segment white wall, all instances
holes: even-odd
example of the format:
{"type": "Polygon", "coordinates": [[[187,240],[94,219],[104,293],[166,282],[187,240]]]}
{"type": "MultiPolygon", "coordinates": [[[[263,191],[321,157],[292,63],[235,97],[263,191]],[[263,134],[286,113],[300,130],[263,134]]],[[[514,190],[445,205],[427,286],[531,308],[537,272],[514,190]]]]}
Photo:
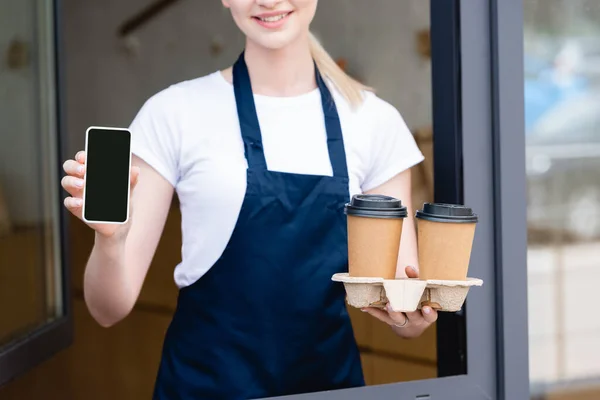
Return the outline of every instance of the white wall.
{"type": "Polygon", "coordinates": [[[379,95],[396,106],[402,114],[411,128],[422,127],[431,124],[431,74],[430,63],[419,56],[416,50],[416,33],[420,30],[429,27],[430,10],[429,1],[419,0],[379,0],[375,1],[353,0],[328,0],[320,2],[320,7],[314,21],[314,29],[332,56],[348,58],[351,71],[357,70],[359,77],[369,85],[374,87],[379,95]]]}
{"type": "MultiPolygon", "coordinates": [[[[145,99],[171,83],[205,74],[227,66],[233,62],[242,48],[243,38],[234,24],[228,11],[217,0],[191,1],[182,0],[135,33],[132,42],[137,43],[137,52],[127,53],[125,43],[117,39],[116,33],[120,23],[149,3],[149,0],[65,0],[67,52],[68,100],[68,126],[70,138],[70,152],[74,153],[83,146],[85,129],[92,124],[127,126],[145,99]],[[211,55],[210,48],[214,41],[224,44],[223,51],[217,56],[211,55]]],[[[375,2],[360,0],[328,0],[320,2],[313,28],[331,54],[349,60],[349,69],[378,90],[379,95],[391,102],[399,109],[411,127],[427,126],[431,120],[431,93],[429,64],[417,56],[415,44],[415,32],[429,26],[429,2],[422,0],[379,0],[375,2]]]]}

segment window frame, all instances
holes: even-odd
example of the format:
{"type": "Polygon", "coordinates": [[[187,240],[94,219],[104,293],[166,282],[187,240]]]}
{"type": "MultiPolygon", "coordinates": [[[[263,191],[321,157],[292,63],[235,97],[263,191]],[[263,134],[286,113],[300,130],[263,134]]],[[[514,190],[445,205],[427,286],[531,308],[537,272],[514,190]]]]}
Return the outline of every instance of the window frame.
{"type": "MultiPolygon", "coordinates": [[[[68,212],[62,205],[63,194],[62,190],[57,190],[58,197],[56,203],[59,228],[59,242],[60,264],[56,267],[60,269],[62,305],[62,315],[41,327],[7,343],[0,350],[0,386],[20,376],[72,344],[73,340],[73,319],[71,297],[71,271],[68,242],[69,234],[69,217],[68,212]]],[[[55,105],[55,120],[56,125],[53,130],[56,134],[55,140],[57,152],[56,157],[57,163],[56,168],[57,174],[54,181],[59,185],[62,168],[62,161],[65,157],[67,142],[65,125],[64,88],[63,80],[64,76],[63,63],[64,58],[61,25],[62,27],[62,4],[60,0],[49,0],[52,15],[47,30],[52,35],[50,41],[53,48],[49,51],[52,57],[51,64],[54,90],[52,94],[55,105]]]]}

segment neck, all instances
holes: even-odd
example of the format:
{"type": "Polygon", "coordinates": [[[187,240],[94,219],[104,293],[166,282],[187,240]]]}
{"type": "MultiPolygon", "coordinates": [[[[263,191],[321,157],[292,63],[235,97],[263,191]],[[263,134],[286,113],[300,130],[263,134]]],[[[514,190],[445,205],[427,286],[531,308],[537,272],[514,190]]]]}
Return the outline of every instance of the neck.
{"type": "Polygon", "coordinates": [[[263,95],[283,97],[301,95],[317,88],[314,73],[314,64],[306,37],[299,39],[282,49],[274,50],[267,49],[247,40],[245,51],[245,58],[254,93],[263,95]]]}

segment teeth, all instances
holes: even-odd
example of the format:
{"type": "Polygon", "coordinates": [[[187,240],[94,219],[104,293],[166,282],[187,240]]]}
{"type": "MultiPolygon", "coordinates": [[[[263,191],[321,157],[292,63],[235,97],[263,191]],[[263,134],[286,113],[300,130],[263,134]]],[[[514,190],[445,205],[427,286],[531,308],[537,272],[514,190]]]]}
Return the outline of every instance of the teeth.
{"type": "Polygon", "coordinates": [[[280,20],[287,16],[287,12],[286,14],[281,14],[277,16],[273,16],[261,18],[259,16],[259,19],[265,22],[275,22],[280,20]]]}

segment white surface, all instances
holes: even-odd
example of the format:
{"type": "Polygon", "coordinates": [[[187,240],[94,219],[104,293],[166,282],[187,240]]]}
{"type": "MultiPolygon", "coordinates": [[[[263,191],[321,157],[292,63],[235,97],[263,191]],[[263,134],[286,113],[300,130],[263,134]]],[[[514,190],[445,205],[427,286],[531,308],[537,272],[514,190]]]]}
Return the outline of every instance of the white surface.
{"type": "Polygon", "coordinates": [[[393,311],[398,312],[411,312],[416,310],[419,304],[419,302],[427,284],[425,281],[413,279],[400,279],[396,280],[386,280],[382,283],[385,289],[386,296],[393,311]]]}
{"type": "Polygon", "coordinates": [[[458,286],[462,287],[479,286],[483,285],[483,281],[481,279],[468,277],[467,280],[462,281],[454,280],[437,280],[431,279],[426,281],[428,286],[438,286],[447,287],[458,286]]]}
{"type": "Polygon", "coordinates": [[[332,276],[332,280],[337,282],[356,283],[382,283],[386,280],[384,278],[374,277],[352,277],[347,273],[337,273],[332,276]]]}

